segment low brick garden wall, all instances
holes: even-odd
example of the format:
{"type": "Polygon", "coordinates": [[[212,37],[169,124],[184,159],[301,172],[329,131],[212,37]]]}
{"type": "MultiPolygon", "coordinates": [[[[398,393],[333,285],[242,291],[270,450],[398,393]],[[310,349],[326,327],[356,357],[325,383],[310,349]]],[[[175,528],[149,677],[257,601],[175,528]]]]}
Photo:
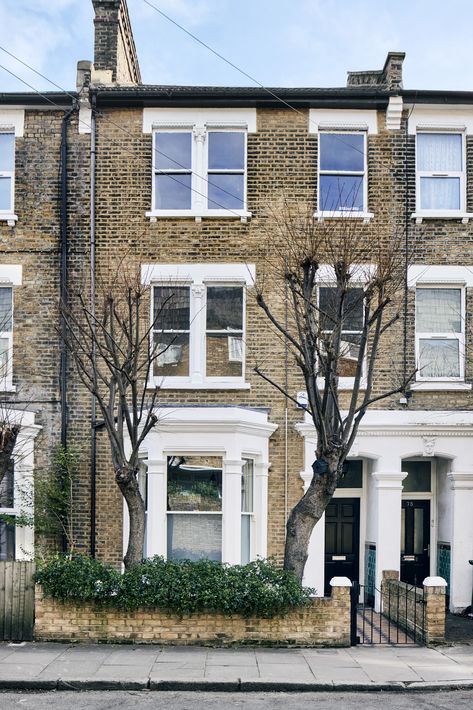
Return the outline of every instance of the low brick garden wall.
{"type": "Polygon", "coordinates": [[[193,614],[182,618],[164,613],[159,610],[144,608],[128,612],[87,603],[66,603],[43,597],[40,586],[36,588],[35,627],[35,641],[67,641],[125,643],[194,644],[222,645],[243,644],[262,644],[341,647],[350,645],[350,586],[333,586],[331,598],[314,598],[308,606],[271,619],[228,616],[216,613],[193,614]]]}

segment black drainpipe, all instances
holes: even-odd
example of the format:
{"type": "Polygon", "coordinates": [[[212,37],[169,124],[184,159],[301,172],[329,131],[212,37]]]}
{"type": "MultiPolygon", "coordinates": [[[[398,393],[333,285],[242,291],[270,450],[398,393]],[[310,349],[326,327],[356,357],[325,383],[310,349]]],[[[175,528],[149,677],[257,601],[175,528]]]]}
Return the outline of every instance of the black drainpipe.
{"type": "MultiPolygon", "coordinates": [[[[75,103],[64,115],[62,119],[60,156],[61,166],[60,205],[60,295],[61,303],[67,307],[68,301],[67,283],[68,279],[68,260],[67,256],[68,248],[67,216],[67,192],[68,184],[67,161],[68,156],[67,139],[67,131],[69,122],[73,114],[78,109],[75,103]]],[[[61,333],[62,337],[60,363],[60,394],[61,416],[61,444],[64,450],[67,446],[67,426],[68,422],[67,401],[67,349],[65,345],[66,327],[66,321],[61,314],[61,333]]]]}
{"type": "MultiPolygon", "coordinates": [[[[65,113],[62,119],[61,132],[60,163],[61,167],[60,182],[60,298],[62,306],[67,308],[68,300],[68,265],[67,196],[68,181],[67,162],[68,155],[67,140],[68,124],[73,114],[77,109],[77,105],[74,101],[73,106],[65,113]]],[[[67,399],[67,370],[68,362],[66,342],[66,321],[61,311],[60,323],[61,333],[60,368],[59,379],[61,416],[61,445],[63,449],[67,449],[67,432],[68,422],[67,399]]],[[[68,545],[66,535],[62,534],[62,550],[66,553],[68,545]]]]}
{"type": "MultiPolygon", "coordinates": [[[[95,195],[96,187],[95,183],[96,169],[96,95],[91,92],[91,133],[90,156],[90,300],[91,320],[94,330],[96,290],[95,259],[95,195]]],[[[91,411],[91,424],[90,499],[90,554],[93,559],[96,555],[96,470],[97,448],[97,423],[95,398],[92,394],[90,403],[91,411]]],[[[96,347],[92,337],[92,361],[95,366],[96,347]]]]}

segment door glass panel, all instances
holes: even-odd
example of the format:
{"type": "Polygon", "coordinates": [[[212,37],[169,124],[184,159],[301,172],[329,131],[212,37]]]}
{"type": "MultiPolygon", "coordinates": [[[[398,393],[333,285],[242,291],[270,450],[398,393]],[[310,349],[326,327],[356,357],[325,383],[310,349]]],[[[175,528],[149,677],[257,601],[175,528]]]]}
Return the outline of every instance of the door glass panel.
{"type": "Polygon", "coordinates": [[[405,508],[402,508],[401,513],[401,554],[405,554],[405,524],[406,512],[405,508]]]}
{"type": "Polygon", "coordinates": [[[403,483],[403,490],[406,492],[431,492],[431,461],[403,461],[402,466],[402,470],[408,474],[403,483]]]}
{"type": "Polygon", "coordinates": [[[350,460],[345,462],[346,473],[344,473],[343,477],[338,485],[338,488],[362,488],[362,460],[350,460]]]}
{"type": "Polygon", "coordinates": [[[414,554],[419,555],[423,553],[424,543],[424,508],[414,508],[414,554]]]}

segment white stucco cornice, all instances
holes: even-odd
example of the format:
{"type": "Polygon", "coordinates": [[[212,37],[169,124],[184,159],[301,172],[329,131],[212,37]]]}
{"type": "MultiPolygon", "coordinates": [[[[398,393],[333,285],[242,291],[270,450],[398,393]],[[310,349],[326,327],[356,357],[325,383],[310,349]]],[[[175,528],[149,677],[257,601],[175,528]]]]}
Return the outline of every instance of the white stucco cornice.
{"type": "MultiPolygon", "coordinates": [[[[357,437],[378,437],[392,436],[415,437],[427,435],[431,436],[454,437],[473,436],[473,411],[442,411],[398,410],[394,411],[388,410],[369,410],[361,421],[357,437]]],[[[305,421],[294,426],[302,437],[310,436],[315,437],[315,428],[306,413],[305,421]]]]}
{"type": "Polygon", "coordinates": [[[242,407],[179,407],[174,409],[170,408],[157,409],[158,423],[152,432],[161,433],[168,433],[177,430],[181,433],[215,432],[215,434],[228,433],[234,434],[238,433],[249,434],[268,438],[279,426],[268,421],[268,412],[263,410],[249,409],[242,407]]]}

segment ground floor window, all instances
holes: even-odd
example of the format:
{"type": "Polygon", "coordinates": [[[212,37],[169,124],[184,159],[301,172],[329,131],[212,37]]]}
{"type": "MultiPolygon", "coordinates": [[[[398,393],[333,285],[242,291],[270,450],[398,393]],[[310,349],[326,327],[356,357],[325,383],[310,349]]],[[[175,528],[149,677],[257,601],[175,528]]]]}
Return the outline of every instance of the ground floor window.
{"type": "MultiPolygon", "coordinates": [[[[0,484],[0,515],[5,514],[13,517],[15,513],[14,506],[14,465],[12,460],[0,484]]],[[[0,560],[15,560],[15,526],[5,521],[0,519],[0,560]]]]}
{"type": "Polygon", "coordinates": [[[167,456],[167,559],[189,559],[194,561],[203,558],[218,561],[222,560],[222,458],[217,456],[167,456]]]}
{"type": "Polygon", "coordinates": [[[245,564],[249,563],[251,559],[252,537],[252,524],[254,513],[254,462],[250,459],[245,459],[242,471],[241,488],[241,563],[245,564]]]}

